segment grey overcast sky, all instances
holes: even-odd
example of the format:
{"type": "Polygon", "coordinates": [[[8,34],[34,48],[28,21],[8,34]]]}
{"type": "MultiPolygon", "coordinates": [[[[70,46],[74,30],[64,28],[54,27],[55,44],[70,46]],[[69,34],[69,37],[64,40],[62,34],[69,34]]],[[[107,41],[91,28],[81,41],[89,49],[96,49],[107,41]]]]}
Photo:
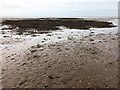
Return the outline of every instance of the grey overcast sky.
{"type": "Polygon", "coordinates": [[[0,17],[116,17],[118,14],[118,1],[120,0],[0,0],[0,17]]]}

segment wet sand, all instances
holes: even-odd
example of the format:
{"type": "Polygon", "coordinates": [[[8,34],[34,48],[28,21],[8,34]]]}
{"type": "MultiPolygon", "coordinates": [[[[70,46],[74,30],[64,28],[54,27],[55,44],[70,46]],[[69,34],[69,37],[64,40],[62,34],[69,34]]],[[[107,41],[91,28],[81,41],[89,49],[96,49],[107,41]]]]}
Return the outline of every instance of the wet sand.
{"type": "Polygon", "coordinates": [[[0,48],[2,52],[2,62],[1,60],[2,68],[2,74],[1,78],[2,82],[2,87],[5,88],[60,88],[117,88],[118,86],[118,42],[117,27],[113,28],[106,28],[98,29],[92,28],[89,30],[79,30],[75,29],[67,30],[69,29],[55,31],[51,33],[45,34],[39,34],[41,35],[35,37],[27,36],[16,36],[0,38],[0,48]]]}

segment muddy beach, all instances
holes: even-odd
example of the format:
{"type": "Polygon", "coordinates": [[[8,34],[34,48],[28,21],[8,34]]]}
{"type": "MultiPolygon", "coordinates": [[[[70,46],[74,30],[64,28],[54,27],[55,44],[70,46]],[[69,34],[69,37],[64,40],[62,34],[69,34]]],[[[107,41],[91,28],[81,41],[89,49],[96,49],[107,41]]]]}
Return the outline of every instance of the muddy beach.
{"type": "MultiPolygon", "coordinates": [[[[37,33],[32,34],[25,32],[25,34],[21,33],[23,34],[18,35],[17,31],[14,30],[5,26],[1,29],[0,44],[0,50],[2,51],[0,59],[1,58],[2,58],[0,62],[1,62],[2,69],[1,76],[2,87],[5,88],[117,88],[118,86],[118,39],[119,41],[118,34],[117,19],[109,19],[104,22],[106,22],[110,21],[109,26],[104,27],[103,25],[97,27],[81,28],[76,28],[72,29],[68,28],[62,26],[61,29],[50,31],[52,30],[47,30],[50,32],[44,32],[41,34],[36,31],[35,32],[37,33]],[[7,30],[4,29],[7,27],[7,30]],[[113,24],[110,23],[112,22],[113,24]]],[[[40,31],[40,26],[39,29],[40,31]]]]}

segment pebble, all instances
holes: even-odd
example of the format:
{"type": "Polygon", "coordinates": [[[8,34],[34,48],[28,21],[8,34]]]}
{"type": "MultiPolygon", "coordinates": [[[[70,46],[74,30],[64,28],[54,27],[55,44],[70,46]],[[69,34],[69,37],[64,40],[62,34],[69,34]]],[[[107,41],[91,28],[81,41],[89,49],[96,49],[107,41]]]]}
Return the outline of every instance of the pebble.
{"type": "Polygon", "coordinates": [[[94,41],[94,39],[90,39],[90,41],[94,41]]]}

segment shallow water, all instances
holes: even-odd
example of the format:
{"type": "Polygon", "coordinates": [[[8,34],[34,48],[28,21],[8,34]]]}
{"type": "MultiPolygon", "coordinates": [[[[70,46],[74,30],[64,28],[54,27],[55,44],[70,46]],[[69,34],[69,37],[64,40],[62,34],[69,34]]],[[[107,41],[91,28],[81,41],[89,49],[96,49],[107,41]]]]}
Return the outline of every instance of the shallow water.
{"type": "MultiPolygon", "coordinates": [[[[5,34],[2,34],[3,29],[2,31],[1,29],[0,32],[0,44],[2,44],[4,42],[8,42],[7,45],[11,44],[15,44],[13,46],[17,44],[17,42],[19,46],[19,43],[21,47],[21,45],[25,47],[23,48],[27,47],[30,47],[31,45],[35,45],[39,43],[43,44],[44,43],[50,43],[62,41],[68,40],[68,38],[73,38],[73,39],[77,37],[78,39],[83,38],[86,36],[101,34],[117,34],[118,32],[118,27],[110,28],[91,28],[88,30],[71,29],[68,29],[63,27],[62,30],[60,30],[52,31],[51,33],[39,34],[33,34],[35,35],[34,37],[30,35],[17,35],[13,32],[10,30],[4,30],[5,31],[5,34]]],[[[118,21],[117,19],[112,19],[114,20],[110,20],[115,24],[113,25],[117,25],[118,21]]],[[[1,47],[5,47],[5,43],[4,45],[1,47]]]]}

